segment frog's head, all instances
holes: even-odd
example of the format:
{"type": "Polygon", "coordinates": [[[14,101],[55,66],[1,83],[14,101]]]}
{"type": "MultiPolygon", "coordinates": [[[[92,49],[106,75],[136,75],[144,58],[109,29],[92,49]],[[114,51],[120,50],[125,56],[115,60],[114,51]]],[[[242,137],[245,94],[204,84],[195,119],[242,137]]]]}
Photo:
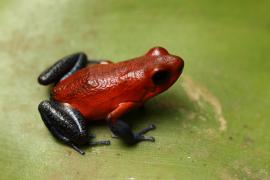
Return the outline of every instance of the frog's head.
{"type": "Polygon", "coordinates": [[[174,55],[169,54],[169,53],[165,48],[159,47],[155,47],[151,49],[145,54],[145,58],[149,59],[147,65],[147,77],[149,77],[150,81],[151,84],[152,82],[152,87],[154,87],[145,98],[145,100],[160,93],[164,91],[174,84],[181,74],[183,70],[184,65],[184,61],[179,57],[174,55]]]}

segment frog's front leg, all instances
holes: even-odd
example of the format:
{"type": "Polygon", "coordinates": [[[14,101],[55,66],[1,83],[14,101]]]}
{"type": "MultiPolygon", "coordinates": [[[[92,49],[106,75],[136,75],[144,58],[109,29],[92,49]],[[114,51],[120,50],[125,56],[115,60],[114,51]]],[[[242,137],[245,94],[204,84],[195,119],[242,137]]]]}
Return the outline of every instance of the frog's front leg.
{"type": "Polygon", "coordinates": [[[110,144],[110,141],[103,141],[91,142],[90,140],[91,136],[88,132],[88,128],[86,122],[80,113],[80,112],[66,105],[61,104],[53,101],[44,101],[40,103],[38,108],[43,121],[49,130],[57,139],[70,146],[78,152],[83,155],[85,153],[76,146],[83,145],[91,145],[106,144],[104,145],[110,144]]]}
{"type": "Polygon", "coordinates": [[[135,133],[133,132],[128,124],[123,121],[118,119],[118,118],[126,112],[135,107],[141,106],[139,105],[141,104],[130,102],[125,102],[127,103],[122,103],[113,111],[108,115],[107,120],[108,122],[109,120],[109,125],[111,130],[114,134],[115,135],[120,138],[126,143],[131,145],[143,141],[149,141],[153,142],[155,141],[154,137],[147,137],[143,135],[149,131],[156,129],[155,125],[152,124],[140,131],[141,132],[135,133]]]}

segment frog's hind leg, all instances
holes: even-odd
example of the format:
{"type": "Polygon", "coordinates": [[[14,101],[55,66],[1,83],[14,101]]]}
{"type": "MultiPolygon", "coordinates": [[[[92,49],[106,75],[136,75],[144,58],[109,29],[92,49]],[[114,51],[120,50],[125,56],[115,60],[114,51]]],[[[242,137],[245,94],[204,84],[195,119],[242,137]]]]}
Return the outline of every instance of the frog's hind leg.
{"type": "Polygon", "coordinates": [[[38,82],[43,85],[48,85],[54,83],[55,83],[66,78],[78,70],[86,66],[87,64],[87,58],[86,54],[82,53],[77,53],[69,56],[67,56],[61,59],[47,69],[42,73],[40,75],[38,78],[38,82]]]}
{"type": "Polygon", "coordinates": [[[68,77],[77,71],[85,67],[89,64],[108,64],[112,63],[111,61],[99,60],[90,60],[88,59],[86,54],[84,53],[77,53],[70,55],[63,58],[59,60],[54,64],[39,75],[38,80],[39,83],[43,85],[48,85],[54,83],[56,83],[68,77]]]}
{"type": "Polygon", "coordinates": [[[88,128],[85,120],[80,113],[76,110],[62,104],[52,101],[44,101],[40,103],[38,108],[43,121],[46,126],[53,135],[56,138],[65,144],[70,146],[78,152],[83,155],[85,153],[77,146],[84,145],[90,145],[90,146],[102,144],[108,145],[111,141],[102,141],[92,142],[90,141],[91,137],[88,132],[88,128]]]}

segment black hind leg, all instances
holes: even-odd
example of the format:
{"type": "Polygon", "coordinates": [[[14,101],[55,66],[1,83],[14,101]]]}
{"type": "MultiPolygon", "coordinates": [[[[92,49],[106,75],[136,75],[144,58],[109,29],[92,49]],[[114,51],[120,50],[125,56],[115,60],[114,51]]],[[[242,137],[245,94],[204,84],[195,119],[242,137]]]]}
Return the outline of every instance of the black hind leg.
{"type": "Polygon", "coordinates": [[[111,63],[110,61],[106,61],[100,60],[102,61],[93,60],[89,60],[86,55],[85,53],[76,53],[71,55],[70,55],[63,58],[58,61],[39,75],[38,80],[39,83],[43,85],[48,85],[54,83],[56,83],[68,77],[80,69],[84,68],[85,67],[89,64],[97,64],[101,63],[102,64],[106,64],[111,63]]]}
{"type": "Polygon", "coordinates": [[[53,101],[44,101],[40,103],[38,108],[43,121],[49,130],[53,135],[56,138],[65,144],[70,146],[78,152],[83,155],[85,153],[77,147],[83,145],[91,145],[106,144],[106,145],[110,144],[110,141],[102,141],[92,142],[90,141],[91,135],[89,135],[87,126],[86,122],[79,112],[76,110],[66,106],[53,101]]]}
{"type": "Polygon", "coordinates": [[[40,75],[38,78],[38,82],[43,85],[47,85],[53,83],[55,83],[69,76],[78,70],[86,66],[87,64],[87,56],[83,53],[77,53],[63,58],[58,61],[42,73],[40,75]]]}

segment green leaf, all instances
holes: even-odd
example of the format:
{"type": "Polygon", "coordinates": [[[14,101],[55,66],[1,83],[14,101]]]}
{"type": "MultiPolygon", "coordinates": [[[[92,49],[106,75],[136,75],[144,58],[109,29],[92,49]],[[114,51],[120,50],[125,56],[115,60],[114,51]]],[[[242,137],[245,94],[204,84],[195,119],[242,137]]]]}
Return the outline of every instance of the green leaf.
{"type": "Polygon", "coordinates": [[[0,179],[175,179],[270,179],[270,119],[270,85],[269,81],[270,73],[270,26],[269,1],[225,1],[155,0],[141,1],[121,0],[115,1],[79,0],[75,1],[67,0],[54,1],[50,0],[1,0],[0,5],[0,106],[1,110],[0,119],[0,179]],[[125,146],[119,140],[111,138],[111,134],[105,123],[100,125],[93,125],[91,129],[98,139],[111,139],[113,145],[90,148],[85,148],[86,156],[81,156],[70,148],[61,144],[52,137],[44,125],[37,110],[39,102],[48,98],[48,88],[39,86],[36,79],[40,72],[63,56],[79,51],[85,51],[92,59],[109,59],[116,62],[142,55],[155,45],[164,46],[173,54],[181,56],[185,61],[185,67],[182,78],[168,91],[146,103],[145,110],[135,110],[124,117],[138,130],[150,123],[155,123],[158,129],[148,134],[156,137],[156,143],[142,143],[132,147],[125,146]]]}

